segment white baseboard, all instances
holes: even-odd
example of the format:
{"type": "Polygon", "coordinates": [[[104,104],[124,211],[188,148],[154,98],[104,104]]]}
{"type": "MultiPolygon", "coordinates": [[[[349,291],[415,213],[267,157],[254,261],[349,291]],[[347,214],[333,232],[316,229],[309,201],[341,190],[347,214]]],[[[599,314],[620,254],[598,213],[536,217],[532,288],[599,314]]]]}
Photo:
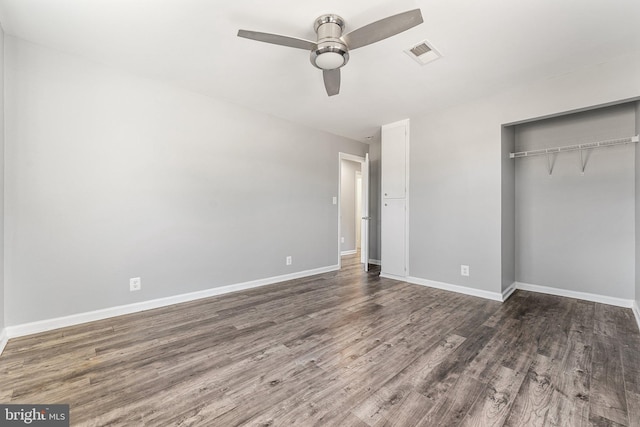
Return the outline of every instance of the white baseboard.
{"type": "Polygon", "coordinates": [[[42,332],[122,315],[134,313],[200,299],[264,286],[338,270],[338,264],[289,274],[208,289],[199,291],[114,307],[88,312],[12,326],[6,327],[4,331],[7,338],[13,338],[42,332]]]}
{"type": "Polygon", "coordinates": [[[357,250],[355,249],[353,250],[341,251],[341,256],[352,255],[357,253],[357,250]]]}
{"type": "Polygon", "coordinates": [[[409,283],[435,288],[455,292],[468,295],[502,302],[504,301],[502,293],[494,292],[456,285],[414,277],[408,277],[403,279],[409,283]]]}
{"type": "Polygon", "coordinates": [[[507,300],[515,291],[517,282],[513,282],[508,288],[503,290],[502,293],[502,300],[503,302],[507,300]]]}
{"type": "Polygon", "coordinates": [[[6,330],[7,329],[4,329],[0,330],[0,355],[1,355],[8,341],[8,336],[6,330]]]}
{"type": "Polygon", "coordinates": [[[385,278],[400,281],[407,281],[407,277],[390,274],[382,272],[381,272],[379,276],[382,278],[385,278]]]}
{"type": "Polygon", "coordinates": [[[381,260],[373,259],[369,259],[369,264],[378,265],[380,266],[381,264],[381,260]]]}
{"type": "Polygon", "coordinates": [[[632,309],[635,316],[636,321],[638,325],[639,330],[640,328],[640,308],[637,301],[635,301],[634,300],[632,309]]]}
{"type": "Polygon", "coordinates": [[[634,300],[601,295],[562,289],[525,283],[520,282],[516,282],[516,288],[522,290],[535,292],[578,299],[627,308],[633,308],[634,300]]]}

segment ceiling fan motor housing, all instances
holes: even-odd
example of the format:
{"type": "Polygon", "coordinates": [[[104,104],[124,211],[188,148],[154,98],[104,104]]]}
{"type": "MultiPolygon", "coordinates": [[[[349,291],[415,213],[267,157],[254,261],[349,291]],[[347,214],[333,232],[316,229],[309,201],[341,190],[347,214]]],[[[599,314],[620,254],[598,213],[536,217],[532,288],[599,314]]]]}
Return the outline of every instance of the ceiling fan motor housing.
{"type": "Polygon", "coordinates": [[[345,65],[349,59],[348,48],[344,42],[340,39],[344,28],[344,20],[339,16],[331,14],[321,16],[314,22],[314,29],[318,36],[317,41],[317,48],[311,51],[311,63],[316,67],[325,70],[337,69],[345,65]]]}

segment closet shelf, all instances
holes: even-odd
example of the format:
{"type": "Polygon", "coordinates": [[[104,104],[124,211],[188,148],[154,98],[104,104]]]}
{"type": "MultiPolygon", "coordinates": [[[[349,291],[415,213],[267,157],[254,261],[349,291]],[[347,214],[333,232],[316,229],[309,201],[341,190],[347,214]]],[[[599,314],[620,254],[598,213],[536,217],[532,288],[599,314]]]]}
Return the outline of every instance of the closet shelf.
{"type": "Polygon", "coordinates": [[[634,143],[638,143],[640,139],[639,134],[631,137],[615,139],[603,141],[572,145],[543,149],[510,153],[510,158],[519,158],[553,154],[563,152],[582,150],[592,149],[634,143]]]}

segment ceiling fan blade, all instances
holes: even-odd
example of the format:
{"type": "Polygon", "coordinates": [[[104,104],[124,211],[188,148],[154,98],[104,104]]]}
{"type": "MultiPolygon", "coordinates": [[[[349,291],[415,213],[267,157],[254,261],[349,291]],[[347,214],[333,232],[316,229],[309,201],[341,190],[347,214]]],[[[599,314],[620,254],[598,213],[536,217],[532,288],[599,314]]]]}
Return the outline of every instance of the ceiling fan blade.
{"type": "Polygon", "coordinates": [[[333,96],[338,94],[340,89],[341,73],[339,68],[335,69],[329,70],[323,70],[323,78],[325,86],[328,96],[333,96]]]}
{"type": "Polygon", "coordinates": [[[316,43],[311,41],[288,36],[244,30],[239,30],[237,35],[240,37],[273,44],[302,49],[310,51],[316,48],[316,43]]]}
{"type": "Polygon", "coordinates": [[[405,12],[382,19],[352,31],[342,37],[350,50],[369,45],[389,37],[396,35],[422,23],[423,19],[420,9],[416,9],[405,12]]]}

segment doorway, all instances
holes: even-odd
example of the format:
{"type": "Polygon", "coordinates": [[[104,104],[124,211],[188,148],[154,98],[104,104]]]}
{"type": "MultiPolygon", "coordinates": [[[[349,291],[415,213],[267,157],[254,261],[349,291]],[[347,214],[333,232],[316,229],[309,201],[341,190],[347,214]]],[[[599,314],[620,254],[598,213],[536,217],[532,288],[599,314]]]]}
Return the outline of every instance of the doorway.
{"type": "Polygon", "coordinates": [[[361,241],[362,229],[361,225],[362,211],[362,174],[359,169],[355,174],[355,216],[354,220],[355,234],[355,242],[356,252],[361,253],[361,241]]]}
{"type": "Polygon", "coordinates": [[[362,157],[344,153],[340,153],[339,162],[339,185],[338,208],[338,265],[342,267],[342,257],[349,257],[350,262],[364,264],[364,270],[368,271],[368,236],[369,232],[368,185],[368,154],[362,157]]]}

